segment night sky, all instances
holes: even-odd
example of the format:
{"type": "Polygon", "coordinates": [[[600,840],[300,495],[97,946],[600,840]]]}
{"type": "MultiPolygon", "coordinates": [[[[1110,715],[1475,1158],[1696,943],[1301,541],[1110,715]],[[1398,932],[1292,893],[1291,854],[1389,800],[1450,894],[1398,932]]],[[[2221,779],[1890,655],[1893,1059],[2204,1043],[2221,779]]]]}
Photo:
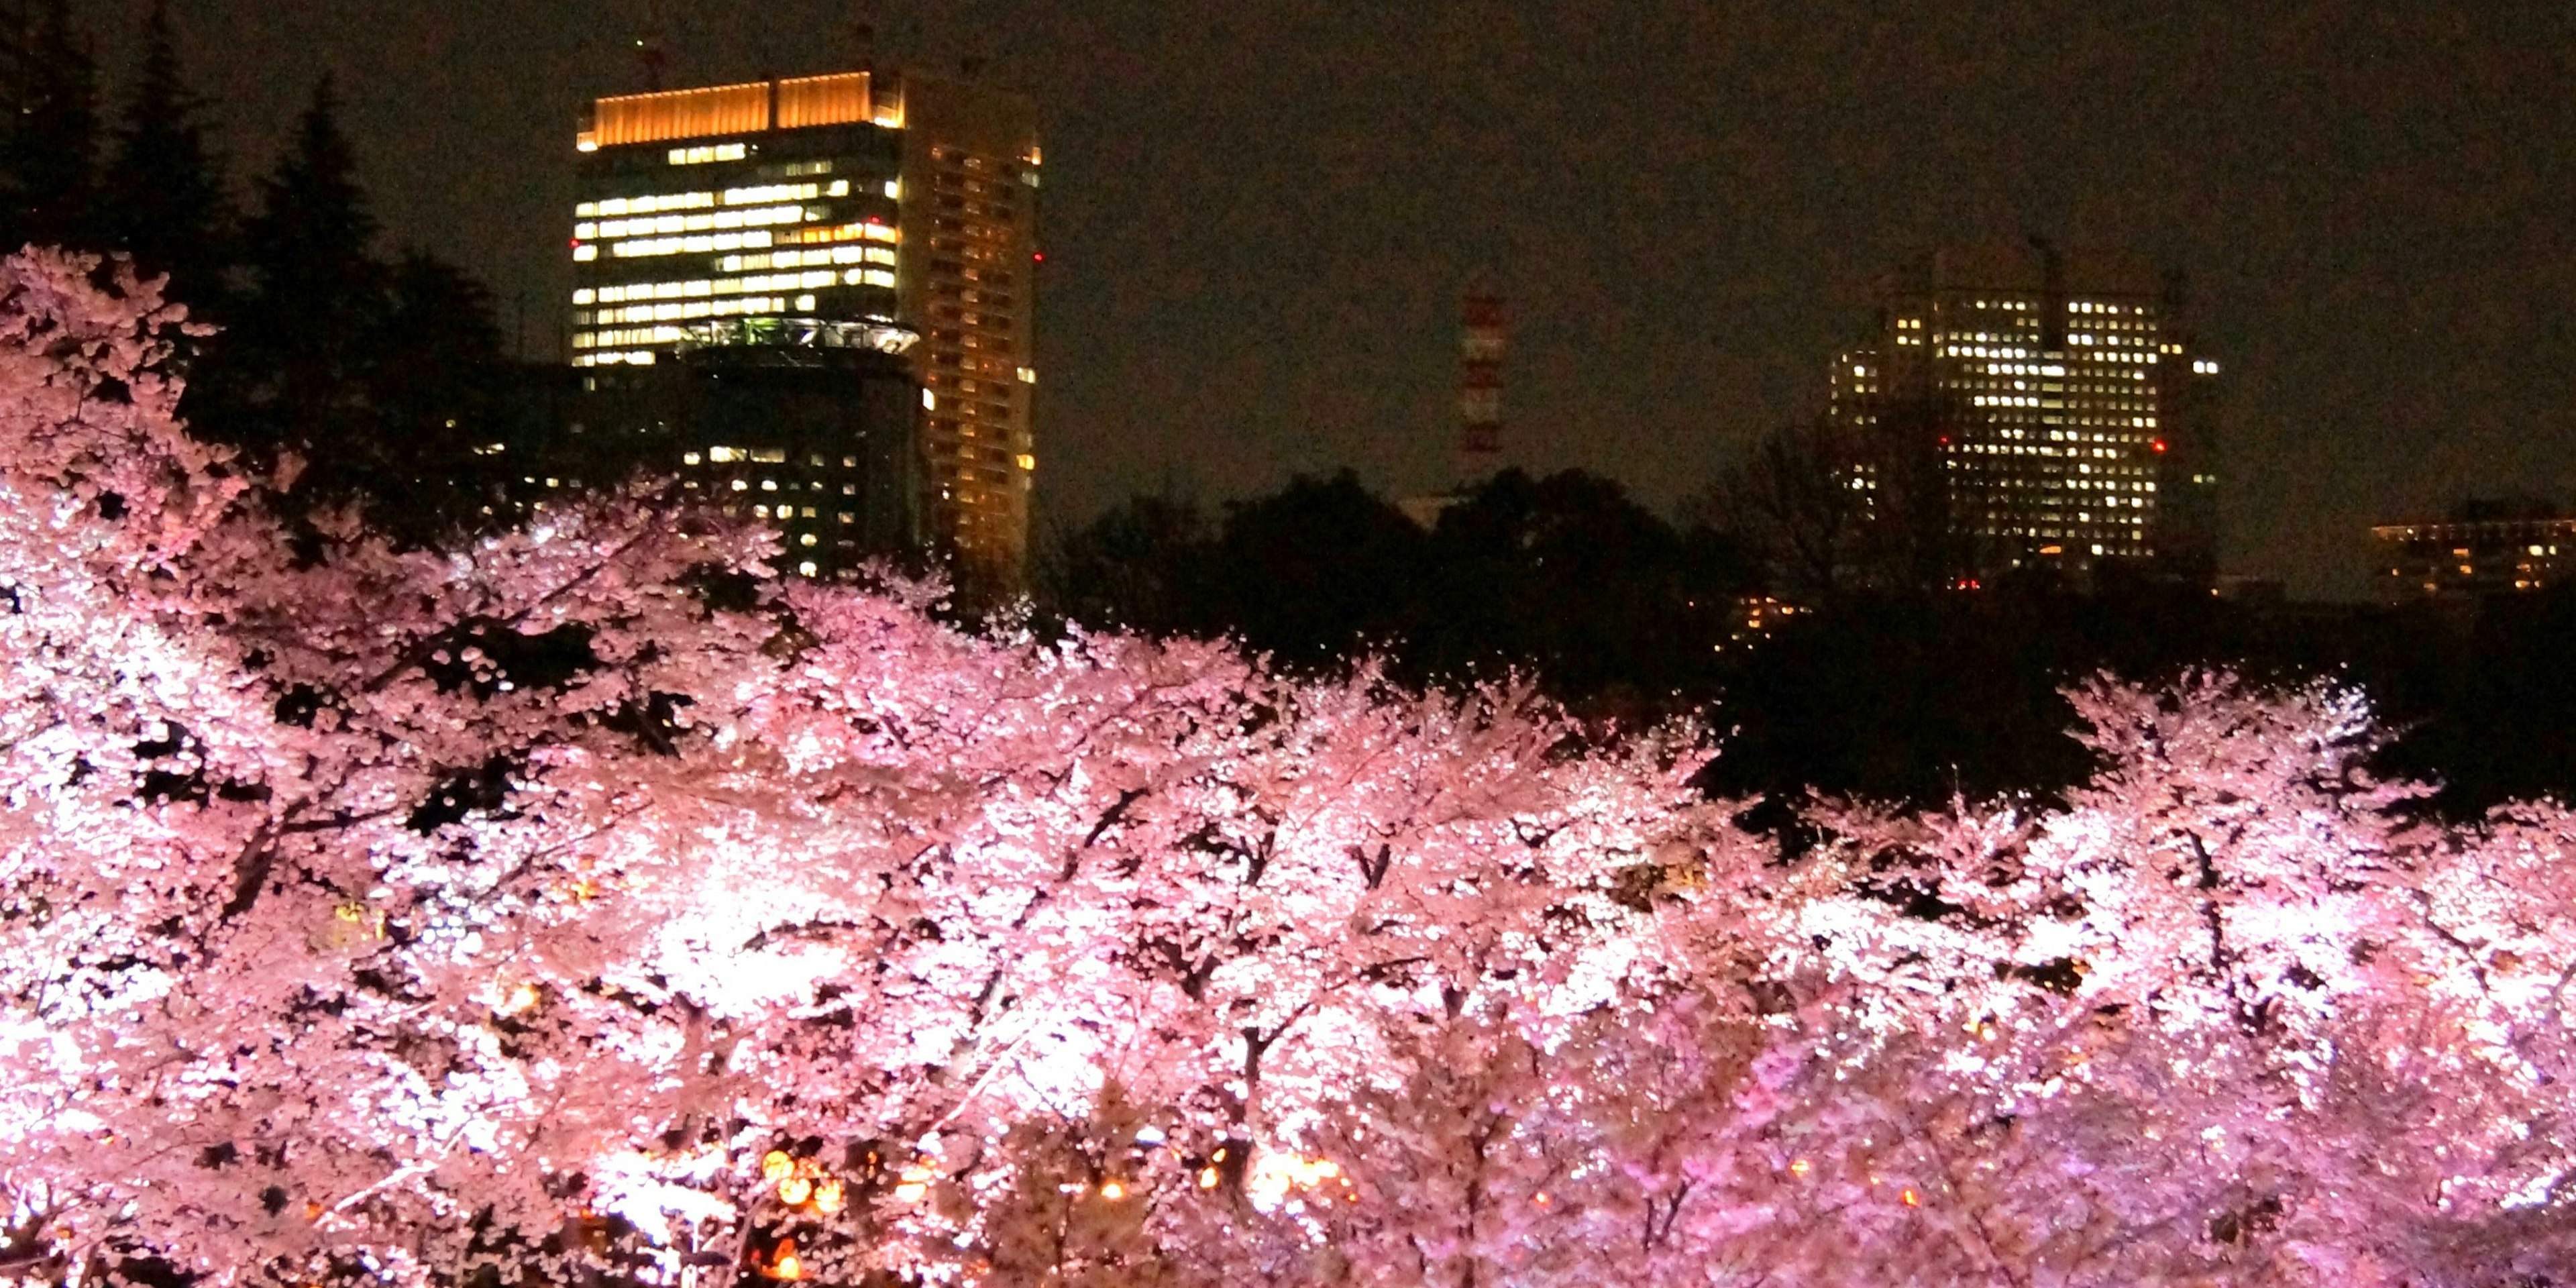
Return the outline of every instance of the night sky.
{"type": "MultiPolygon", "coordinates": [[[[2288,578],[2296,593],[2358,595],[2371,519],[2438,510],[2460,492],[2534,491],[2576,501],[2576,173],[2576,8],[2553,3],[2227,4],[1447,3],[1436,0],[1072,0],[1057,4],[882,0],[875,17],[885,54],[940,69],[981,54],[991,79],[1035,93],[1045,121],[1040,433],[1042,521],[1078,519],[1133,491],[1171,489],[1214,501],[1347,464],[1389,494],[1443,483],[1454,408],[1457,296],[1478,273],[1507,297],[1516,322],[1507,393],[1509,460],[1540,470],[1580,465],[1619,477],[1653,505],[1676,507],[1754,434],[1819,409],[1830,355],[1865,322],[1870,278],[1909,246],[2046,232],[2066,243],[2129,246],[2191,274],[2198,330],[2227,368],[2229,570],[2288,578]]],[[[390,237],[454,257],[494,285],[507,327],[524,296],[533,353],[552,354],[566,275],[572,131],[585,98],[642,87],[629,51],[643,2],[177,0],[185,55],[240,172],[263,169],[320,71],[338,73],[368,182],[390,237]]],[[[834,0],[674,0],[674,82],[685,85],[845,67],[854,6],[834,0]]],[[[75,7],[121,61],[143,0],[92,0],[75,7]]]]}

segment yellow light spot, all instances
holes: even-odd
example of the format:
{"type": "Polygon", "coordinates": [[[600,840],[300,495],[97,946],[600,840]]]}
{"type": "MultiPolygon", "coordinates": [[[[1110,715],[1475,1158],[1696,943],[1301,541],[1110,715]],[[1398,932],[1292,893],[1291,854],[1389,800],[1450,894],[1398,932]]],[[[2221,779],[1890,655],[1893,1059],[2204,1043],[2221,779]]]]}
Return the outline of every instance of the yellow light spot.
{"type": "Polygon", "coordinates": [[[792,1157],[783,1151],[771,1151],[762,1158],[762,1173],[765,1180],[773,1182],[783,1181],[795,1173],[795,1163],[792,1157]]]}
{"type": "Polygon", "coordinates": [[[812,1196],[814,1186],[812,1181],[804,1178],[791,1176],[778,1182],[776,1187],[778,1196],[781,1201],[791,1206],[801,1205],[812,1196]]]}
{"type": "Polygon", "coordinates": [[[1801,1158],[1793,1161],[1789,1166],[1789,1170],[1793,1175],[1804,1178],[1812,1171],[1812,1164],[1808,1159],[1801,1158]]]}
{"type": "Polygon", "coordinates": [[[920,1182],[906,1182],[895,1187],[894,1192],[897,1199],[907,1203],[920,1201],[927,1193],[927,1185],[920,1182]]]}
{"type": "Polygon", "coordinates": [[[1533,1196],[1533,1203],[1538,1206],[1544,1207],[1549,1205],[1552,1201],[1551,1196],[1544,1191],[1540,1191],[1533,1196]]]}
{"type": "Polygon", "coordinates": [[[1205,1167],[1198,1173],[1198,1186],[1203,1189],[1211,1189],[1216,1187],[1219,1181],[1219,1175],[1217,1169],[1213,1167],[1205,1167]]]}
{"type": "Polygon", "coordinates": [[[1908,1207],[1919,1206],[1919,1196],[1916,1190],[1909,1187],[1901,1191],[1900,1199],[1908,1207]]]}
{"type": "Polygon", "coordinates": [[[1123,1199],[1126,1192],[1122,1184],[1114,1180],[1103,1183],[1100,1189],[1101,1196],[1104,1200],[1114,1202],[1123,1199]]]}
{"type": "Polygon", "coordinates": [[[827,1178],[816,1183],[812,1197],[813,1208],[819,1213],[827,1216],[835,1214],[841,1210],[844,1204],[844,1188],[840,1180],[827,1178]]]}
{"type": "Polygon", "coordinates": [[[797,1254],[793,1240],[781,1240],[771,1271],[773,1277],[782,1280],[796,1280],[802,1277],[801,1259],[797,1254]]]}

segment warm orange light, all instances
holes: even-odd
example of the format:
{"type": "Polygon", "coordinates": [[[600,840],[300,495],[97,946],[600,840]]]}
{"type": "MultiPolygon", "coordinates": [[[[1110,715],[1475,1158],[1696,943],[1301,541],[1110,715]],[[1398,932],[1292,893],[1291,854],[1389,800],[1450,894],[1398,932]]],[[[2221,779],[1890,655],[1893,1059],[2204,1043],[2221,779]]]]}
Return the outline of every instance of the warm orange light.
{"type": "Polygon", "coordinates": [[[1551,1195],[1541,1190],[1533,1196],[1533,1203],[1538,1206],[1544,1207],[1549,1205],[1552,1201],[1551,1195]]]}
{"type": "Polygon", "coordinates": [[[1103,1183],[1100,1189],[1101,1197],[1105,1200],[1113,1202],[1123,1199],[1126,1192],[1122,1184],[1113,1180],[1103,1183]]]}
{"type": "Polygon", "coordinates": [[[1804,1177],[1812,1171],[1812,1165],[1809,1160],[1801,1158],[1793,1161],[1789,1166],[1789,1171],[1795,1176],[1804,1177]]]}
{"type": "Polygon", "coordinates": [[[774,1182],[783,1181],[795,1173],[795,1164],[793,1158],[783,1151],[773,1150],[764,1156],[762,1162],[762,1172],[764,1180],[774,1182]]]}
{"type": "Polygon", "coordinates": [[[816,1183],[813,1190],[812,1201],[815,1211],[826,1216],[835,1214],[841,1210],[844,1204],[844,1188],[840,1180],[827,1178],[816,1183]]]}
{"type": "Polygon", "coordinates": [[[1900,1198],[1904,1205],[1911,1207],[1919,1205],[1919,1196],[1916,1190],[1910,1187],[1902,1190],[1900,1198]]]}
{"type": "Polygon", "coordinates": [[[1219,1176],[1217,1169],[1213,1167],[1205,1167],[1198,1174],[1198,1186],[1203,1189],[1212,1189],[1218,1184],[1219,1176]]]}
{"type": "Polygon", "coordinates": [[[813,1182],[805,1178],[792,1176],[778,1182],[776,1187],[778,1196],[781,1201],[791,1206],[801,1205],[811,1197],[814,1189],[813,1182]]]}
{"type": "Polygon", "coordinates": [[[768,82],[751,83],[610,97],[595,102],[596,124],[590,135],[595,146],[614,146],[719,135],[753,133],[769,129],[772,88],[768,82]]]}
{"type": "Polygon", "coordinates": [[[796,1280],[801,1278],[802,1272],[801,1260],[797,1253],[792,1238],[780,1242],[771,1270],[772,1277],[782,1280],[796,1280]]]}

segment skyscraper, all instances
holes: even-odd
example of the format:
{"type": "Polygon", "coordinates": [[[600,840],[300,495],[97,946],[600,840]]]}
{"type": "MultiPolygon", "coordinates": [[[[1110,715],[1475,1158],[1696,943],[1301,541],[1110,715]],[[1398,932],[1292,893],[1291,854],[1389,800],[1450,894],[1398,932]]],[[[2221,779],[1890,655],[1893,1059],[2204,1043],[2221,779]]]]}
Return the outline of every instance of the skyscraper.
{"type": "MultiPolygon", "coordinates": [[[[637,370],[672,363],[727,371],[735,382],[782,379],[771,372],[848,367],[854,399],[864,361],[709,361],[703,351],[734,346],[903,353],[921,389],[922,416],[910,452],[923,537],[954,554],[968,577],[1004,586],[1017,583],[1025,560],[1028,503],[1036,462],[1032,417],[1035,212],[1040,160],[1033,104],[1025,97],[970,81],[874,70],[600,98],[578,140],[580,197],[572,222],[571,356],[596,388],[653,383],[637,370]]],[[[711,468],[710,447],[832,460],[865,454],[810,450],[815,444],[699,443],[697,457],[671,466],[711,468]]],[[[816,385],[809,375],[780,384],[810,398],[816,385]]],[[[834,494],[849,480],[798,480],[834,494]]]]}
{"type": "Polygon", "coordinates": [[[1869,449],[1850,485],[1876,492],[1891,458],[1917,459],[1938,474],[1925,502],[1940,506],[1955,575],[1972,580],[2033,566],[2087,574],[2112,561],[2145,562],[2202,580],[2215,575],[2215,467],[2208,401],[2217,363],[2196,355],[2176,321],[2177,291],[2116,256],[2065,254],[2036,242],[2028,251],[1943,249],[1904,266],[1882,281],[1875,334],[1839,357],[1833,370],[1831,417],[1869,449]]]}

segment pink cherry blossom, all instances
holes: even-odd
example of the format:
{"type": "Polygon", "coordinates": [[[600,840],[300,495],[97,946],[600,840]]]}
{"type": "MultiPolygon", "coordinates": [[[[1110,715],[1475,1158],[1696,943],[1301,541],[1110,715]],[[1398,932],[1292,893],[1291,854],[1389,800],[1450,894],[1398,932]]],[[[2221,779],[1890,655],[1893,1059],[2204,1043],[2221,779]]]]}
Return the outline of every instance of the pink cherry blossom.
{"type": "Polygon", "coordinates": [[[0,1280],[91,1284],[169,1268],[219,1283],[742,1282],[1828,1285],[2545,1284],[2576,1269],[2567,987],[2576,974],[2575,820],[2556,802],[2519,804],[2468,828],[2416,821],[2417,786],[2372,780],[2367,704],[2331,686],[2268,692],[2216,673],[2150,689],[2100,679],[2070,692],[2099,772],[2064,801],[1963,802],[1925,813],[1832,801],[1808,811],[1820,844],[1790,855],[1691,786],[1716,744],[1697,728],[1590,728],[1514,684],[1424,695],[1365,667],[1340,680],[1291,680],[1226,644],[953,628],[932,613],[935,586],[776,584],[763,531],[609,496],[443,554],[393,549],[349,514],[288,531],[240,464],[181,432],[157,288],[64,255],[28,251],[0,267],[0,1280]]]}

